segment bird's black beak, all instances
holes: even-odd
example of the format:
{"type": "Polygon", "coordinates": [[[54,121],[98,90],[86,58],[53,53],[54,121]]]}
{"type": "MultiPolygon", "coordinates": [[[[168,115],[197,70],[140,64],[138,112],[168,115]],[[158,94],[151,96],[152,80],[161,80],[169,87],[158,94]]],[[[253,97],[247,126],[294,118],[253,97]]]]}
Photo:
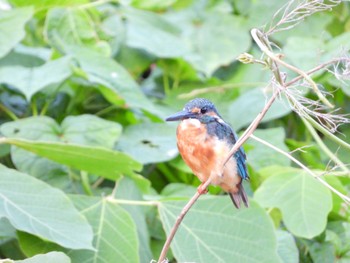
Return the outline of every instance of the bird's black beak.
{"type": "Polygon", "coordinates": [[[179,112],[178,112],[170,116],[165,119],[167,121],[176,121],[184,119],[193,118],[196,116],[195,113],[189,112],[184,110],[179,112]]]}

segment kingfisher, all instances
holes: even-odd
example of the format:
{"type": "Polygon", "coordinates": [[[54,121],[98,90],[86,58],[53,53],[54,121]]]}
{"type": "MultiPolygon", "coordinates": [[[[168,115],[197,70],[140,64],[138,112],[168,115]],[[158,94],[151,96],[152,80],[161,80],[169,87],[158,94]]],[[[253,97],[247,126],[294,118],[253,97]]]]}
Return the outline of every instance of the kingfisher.
{"type": "Polygon", "coordinates": [[[203,98],[195,98],[187,103],[182,110],[166,118],[166,121],[181,121],[177,128],[177,146],[182,157],[185,162],[202,183],[198,188],[198,192],[201,194],[207,193],[207,189],[202,189],[202,185],[211,177],[211,184],[220,186],[224,191],[228,193],[235,207],[239,209],[242,203],[248,208],[248,199],[242,184],[243,179],[249,179],[246,164],[246,154],[241,146],[232,157],[224,164],[229,152],[238,139],[237,135],[230,126],[223,120],[212,102],[203,98]]]}

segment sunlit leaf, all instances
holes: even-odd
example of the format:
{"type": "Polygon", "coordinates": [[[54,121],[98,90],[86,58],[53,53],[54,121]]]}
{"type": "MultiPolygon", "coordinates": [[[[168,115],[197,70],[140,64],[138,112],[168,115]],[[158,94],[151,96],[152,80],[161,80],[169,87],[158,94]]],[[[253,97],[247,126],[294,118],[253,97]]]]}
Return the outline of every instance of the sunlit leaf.
{"type": "Polygon", "coordinates": [[[138,254],[138,249],[139,243],[137,236],[136,226],[130,215],[118,204],[105,198],[79,196],[72,197],[76,206],[87,219],[93,228],[94,234],[94,239],[93,243],[96,248],[96,251],[79,250],[74,250],[69,253],[73,263],[101,263],[118,261],[123,262],[140,262],[138,254]]]}
{"type": "Polygon", "coordinates": [[[63,53],[72,53],[76,48],[83,47],[88,47],[101,53],[109,55],[110,49],[106,42],[98,38],[96,29],[93,23],[92,18],[87,10],[78,8],[52,8],[48,13],[45,24],[45,32],[48,40],[51,45],[59,50],[63,53]]]}
{"type": "Polygon", "coordinates": [[[46,254],[40,254],[30,258],[23,260],[13,261],[16,263],[48,263],[46,262],[55,263],[70,263],[71,261],[71,259],[65,254],[61,252],[50,252],[46,254]]]}
{"type": "Polygon", "coordinates": [[[16,229],[28,232],[42,237],[57,243],[67,248],[82,249],[92,249],[92,231],[90,226],[82,215],[78,212],[65,194],[59,190],[51,187],[43,182],[30,176],[0,165],[0,216],[7,218],[16,229]],[[60,212],[58,213],[53,213],[53,209],[60,212]]]}
{"type": "Polygon", "coordinates": [[[4,56],[20,41],[24,38],[25,34],[24,27],[28,20],[32,17],[33,13],[33,7],[28,7],[26,8],[15,9],[4,11],[3,9],[0,13],[0,35],[4,37],[0,37],[0,58],[4,56]]]}
{"type": "Polygon", "coordinates": [[[325,229],[328,215],[332,208],[332,199],[330,191],[313,177],[301,170],[285,167],[274,172],[269,178],[267,178],[254,194],[255,199],[264,207],[276,207],[281,210],[284,222],[288,230],[295,235],[300,237],[311,238],[317,236],[325,229]]]}
{"type": "MultiPolygon", "coordinates": [[[[220,198],[214,198],[198,201],[194,207],[190,210],[181,224],[171,245],[172,250],[177,261],[182,262],[231,262],[233,258],[237,262],[280,262],[277,253],[277,244],[272,223],[265,211],[253,202],[251,202],[251,208],[238,210],[234,207],[228,196],[220,198]]],[[[166,232],[168,234],[180,212],[186,203],[182,201],[167,201],[158,206],[162,222],[166,232]]]]}
{"type": "Polygon", "coordinates": [[[127,155],[123,153],[99,147],[95,147],[83,146],[75,144],[70,144],[54,142],[41,142],[17,139],[13,139],[7,138],[5,141],[10,144],[21,148],[59,163],[70,166],[77,169],[82,170],[114,180],[118,178],[122,175],[134,175],[134,171],[140,171],[143,166],[127,155]]]}
{"type": "Polygon", "coordinates": [[[166,161],[172,159],[177,156],[178,152],[176,144],[176,134],[175,127],[170,125],[164,124],[154,124],[141,124],[130,126],[125,130],[118,143],[116,147],[118,149],[129,154],[131,156],[140,162],[144,164],[151,163],[156,163],[166,161]]]}
{"type": "Polygon", "coordinates": [[[68,57],[64,57],[62,58],[48,62],[43,65],[38,67],[30,68],[20,66],[16,66],[0,67],[0,83],[4,83],[12,85],[21,91],[26,97],[29,102],[33,95],[39,91],[50,85],[60,84],[71,75],[71,71],[70,66],[71,59],[68,57]],[[16,76],[15,78],[12,76],[16,76]]]}

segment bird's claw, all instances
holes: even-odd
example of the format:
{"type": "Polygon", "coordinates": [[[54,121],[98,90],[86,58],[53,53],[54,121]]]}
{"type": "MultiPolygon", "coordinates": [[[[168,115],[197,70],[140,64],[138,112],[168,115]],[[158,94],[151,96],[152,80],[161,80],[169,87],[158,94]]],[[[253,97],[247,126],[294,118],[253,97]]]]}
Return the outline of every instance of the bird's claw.
{"type": "Polygon", "coordinates": [[[197,191],[200,195],[208,193],[208,189],[204,188],[203,189],[203,184],[199,185],[199,187],[197,189],[197,191]]]}

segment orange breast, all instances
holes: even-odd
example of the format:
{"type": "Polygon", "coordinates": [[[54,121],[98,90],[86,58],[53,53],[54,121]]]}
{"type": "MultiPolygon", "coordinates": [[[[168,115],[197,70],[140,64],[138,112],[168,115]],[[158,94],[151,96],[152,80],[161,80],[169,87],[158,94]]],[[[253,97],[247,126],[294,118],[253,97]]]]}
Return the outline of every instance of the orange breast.
{"type": "Polygon", "coordinates": [[[226,164],[224,169],[222,169],[224,161],[230,149],[230,147],[224,141],[220,140],[216,137],[211,136],[207,136],[205,125],[194,119],[182,120],[177,129],[177,142],[180,153],[186,163],[197,177],[204,183],[213,173],[212,184],[221,186],[225,191],[234,193],[238,191],[237,186],[241,181],[240,177],[237,173],[236,163],[234,157],[226,164]]]}

